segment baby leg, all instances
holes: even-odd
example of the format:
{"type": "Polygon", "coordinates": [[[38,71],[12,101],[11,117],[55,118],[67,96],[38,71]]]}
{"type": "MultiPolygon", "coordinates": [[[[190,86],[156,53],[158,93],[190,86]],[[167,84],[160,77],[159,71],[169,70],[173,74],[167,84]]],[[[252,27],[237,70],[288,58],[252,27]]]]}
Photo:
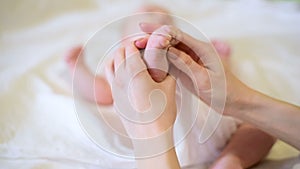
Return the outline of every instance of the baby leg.
{"type": "Polygon", "coordinates": [[[225,42],[218,40],[215,39],[211,41],[213,45],[218,53],[221,59],[225,64],[229,65],[230,63],[231,50],[230,45],[225,42]]]}
{"type": "Polygon", "coordinates": [[[66,54],[65,59],[66,62],[70,72],[72,76],[75,71],[75,75],[73,79],[73,85],[74,89],[78,91],[81,96],[91,102],[95,102],[98,104],[107,105],[112,104],[112,99],[111,90],[109,85],[105,78],[102,76],[94,76],[90,71],[84,62],[83,55],[81,52],[83,47],[79,46],[73,48],[66,54]]]}

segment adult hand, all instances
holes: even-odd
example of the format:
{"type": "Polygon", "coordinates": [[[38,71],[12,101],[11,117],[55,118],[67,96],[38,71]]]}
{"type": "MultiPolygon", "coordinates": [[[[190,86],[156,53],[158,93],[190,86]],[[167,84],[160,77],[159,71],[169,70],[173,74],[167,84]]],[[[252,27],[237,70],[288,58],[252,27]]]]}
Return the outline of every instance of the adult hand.
{"type": "Polygon", "coordinates": [[[170,168],[174,169],[180,168],[173,142],[173,127],[176,117],[176,109],[175,94],[176,84],[174,79],[168,75],[164,80],[159,83],[155,82],[148,73],[146,66],[141,58],[141,54],[137,48],[132,43],[124,48],[120,48],[114,55],[113,59],[108,65],[106,69],[107,77],[112,87],[112,92],[114,100],[114,106],[117,112],[121,115],[121,119],[130,138],[131,138],[133,145],[135,158],[137,159],[137,167],[142,169],[153,168],[170,168]]]}
{"type": "MultiPolygon", "coordinates": [[[[224,106],[224,114],[236,117],[255,126],[264,131],[276,137],[285,141],[300,150],[300,142],[299,131],[300,125],[299,121],[300,117],[300,107],[272,98],[250,88],[237,79],[229,70],[225,65],[223,70],[222,64],[215,64],[219,63],[217,54],[213,47],[208,43],[196,39],[174,27],[170,26],[163,26],[168,33],[180,43],[169,49],[168,56],[169,61],[177,68],[178,73],[178,78],[184,83],[186,87],[192,91],[207,104],[221,114],[223,111],[222,107],[224,106]],[[224,89],[223,87],[223,83],[226,77],[226,84],[224,89]],[[222,92],[225,91],[225,99],[222,92]],[[225,105],[222,104],[224,100],[225,105]],[[215,105],[211,105],[215,102],[215,105]]],[[[161,25],[145,24],[140,24],[141,29],[145,32],[150,34],[155,30],[161,27],[161,25]]],[[[140,41],[135,44],[139,46],[140,41]]]]}
{"type": "MultiPolygon", "coordinates": [[[[213,46],[209,43],[198,40],[185,33],[173,26],[167,25],[159,25],[143,23],[139,25],[143,31],[150,34],[159,29],[166,36],[170,36],[178,42],[174,44],[170,47],[169,47],[167,56],[173,67],[170,68],[170,73],[174,75],[181,80],[182,83],[191,91],[207,104],[212,107],[222,114],[224,106],[224,113],[228,115],[235,112],[236,104],[242,97],[247,96],[251,94],[251,90],[237,79],[229,70],[225,65],[224,67],[217,53],[213,46]]],[[[138,47],[143,47],[145,40],[141,40],[134,43],[138,47]]]]}
{"type": "Polygon", "coordinates": [[[120,115],[123,123],[129,136],[133,139],[144,139],[157,137],[168,131],[172,131],[173,124],[176,118],[175,93],[176,86],[175,79],[168,75],[164,80],[159,83],[155,82],[148,73],[147,68],[141,57],[141,54],[137,48],[132,43],[124,47],[119,48],[114,54],[113,59],[108,65],[106,69],[107,77],[112,87],[112,92],[114,100],[114,106],[116,110],[120,115]]]}

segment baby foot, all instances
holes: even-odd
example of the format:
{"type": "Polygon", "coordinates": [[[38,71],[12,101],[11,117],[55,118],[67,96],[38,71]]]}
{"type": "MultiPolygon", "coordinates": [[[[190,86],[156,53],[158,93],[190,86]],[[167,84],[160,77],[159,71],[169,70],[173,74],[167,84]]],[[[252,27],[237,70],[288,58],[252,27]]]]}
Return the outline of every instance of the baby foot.
{"type": "Polygon", "coordinates": [[[78,66],[79,64],[83,64],[83,63],[82,59],[79,59],[81,53],[82,47],[83,46],[76,46],[78,47],[73,47],[73,48],[69,50],[65,56],[65,61],[67,64],[71,72],[73,72],[77,63],[78,66]]]}
{"type": "Polygon", "coordinates": [[[227,64],[229,64],[231,54],[231,50],[230,45],[225,42],[218,40],[212,40],[212,43],[219,55],[222,60],[223,61],[227,64]]]}

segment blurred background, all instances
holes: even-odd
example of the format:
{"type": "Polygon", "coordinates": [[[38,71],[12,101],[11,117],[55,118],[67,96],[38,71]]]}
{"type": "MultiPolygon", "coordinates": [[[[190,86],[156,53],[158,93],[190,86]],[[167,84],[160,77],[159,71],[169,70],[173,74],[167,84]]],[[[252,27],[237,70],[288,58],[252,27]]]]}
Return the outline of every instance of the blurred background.
{"type": "MultiPolygon", "coordinates": [[[[113,168],[113,161],[119,159],[101,152],[87,137],[81,129],[76,119],[72,97],[71,79],[64,62],[64,53],[74,45],[83,44],[100,28],[116,19],[129,15],[140,6],[146,4],[155,4],[160,5],[170,10],[172,14],[183,18],[195,26],[210,38],[225,40],[231,45],[233,51],[230,65],[234,74],[251,87],[279,99],[295,104],[300,106],[300,47],[300,1],[294,0],[287,1],[271,0],[186,0],[147,1],[131,0],[127,1],[117,0],[38,0],[0,0],[0,168],[107,168],[113,168]]],[[[278,140],[266,161],[256,168],[272,165],[264,168],[292,168],[299,163],[299,152],[293,148],[278,140]]],[[[98,57],[85,58],[92,70],[96,70],[98,57]]],[[[111,30],[112,37],[122,30],[111,30]]],[[[126,159],[119,165],[128,164],[126,159]]]]}

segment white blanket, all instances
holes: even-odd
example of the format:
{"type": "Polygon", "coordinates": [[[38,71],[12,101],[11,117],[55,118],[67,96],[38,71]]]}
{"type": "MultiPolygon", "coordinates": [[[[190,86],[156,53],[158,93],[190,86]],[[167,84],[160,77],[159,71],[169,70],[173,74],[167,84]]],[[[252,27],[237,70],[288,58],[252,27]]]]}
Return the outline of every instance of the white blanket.
{"type": "MultiPolygon", "coordinates": [[[[83,43],[100,27],[112,20],[128,14],[142,3],[137,0],[125,1],[68,0],[64,1],[55,0],[51,1],[42,0],[37,2],[31,0],[18,1],[0,1],[1,20],[0,25],[0,155],[0,168],[10,169],[17,168],[128,168],[127,161],[123,159],[124,163],[114,163],[120,158],[107,153],[98,148],[85,134],[80,127],[74,111],[70,78],[63,60],[63,55],[66,50],[74,45],[83,43]]],[[[250,86],[272,96],[295,104],[300,106],[300,71],[299,67],[300,63],[300,17],[299,4],[284,2],[275,2],[255,0],[249,1],[244,0],[232,1],[177,1],[167,0],[161,5],[170,9],[174,14],[184,18],[199,28],[211,38],[219,38],[227,40],[233,47],[232,65],[234,73],[250,86]]],[[[292,168],[299,169],[300,163],[299,158],[295,157],[300,153],[280,141],[272,150],[269,159],[278,161],[267,161],[257,168],[292,168]]],[[[95,58],[86,58],[91,69],[96,69],[95,58]]],[[[111,34],[115,34],[117,30],[112,30],[111,34]]]]}

